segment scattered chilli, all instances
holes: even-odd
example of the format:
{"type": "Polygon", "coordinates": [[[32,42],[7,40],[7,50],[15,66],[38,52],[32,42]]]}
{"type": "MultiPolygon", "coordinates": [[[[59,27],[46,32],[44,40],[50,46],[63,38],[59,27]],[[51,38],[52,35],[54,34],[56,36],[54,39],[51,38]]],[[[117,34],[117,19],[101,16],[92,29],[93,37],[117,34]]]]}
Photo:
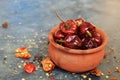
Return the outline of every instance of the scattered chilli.
{"type": "Polygon", "coordinates": [[[102,76],[103,75],[102,71],[96,68],[92,70],[91,69],[90,74],[97,76],[102,76]]]}
{"type": "Polygon", "coordinates": [[[120,73],[120,68],[118,67],[117,66],[115,71],[120,73]]]}
{"type": "Polygon", "coordinates": [[[17,49],[16,48],[15,55],[17,58],[26,58],[27,59],[31,58],[31,56],[26,47],[22,47],[17,49]]]}
{"type": "Polygon", "coordinates": [[[26,63],[26,65],[24,67],[24,71],[28,73],[34,73],[35,69],[36,71],[36,66],[34,64],[30,63],[26,63]]]}
{"type": "Polygon", "coordinates": [[[108,75],[112,75],[112,71],[110,69],[108,72],[108,75]]]}
{"type": "Polygon", "coordinates": [[[42,65],[44,71],[47,72],[52,71],[54,69],[55,65],[48,56],[47,58],[46,58],[41,61],[42,65]]]}
{"type": "Polygon", "coordinates": [[[113,78],[110,80],[119,80],[117,78],[113,78]]]}
{"type": "Polygon", "coordinates": [[[4,22],[3,24],[2,22],[2,27],[5,28],[9,27],[8,26],[8,22],[4,22]]]}

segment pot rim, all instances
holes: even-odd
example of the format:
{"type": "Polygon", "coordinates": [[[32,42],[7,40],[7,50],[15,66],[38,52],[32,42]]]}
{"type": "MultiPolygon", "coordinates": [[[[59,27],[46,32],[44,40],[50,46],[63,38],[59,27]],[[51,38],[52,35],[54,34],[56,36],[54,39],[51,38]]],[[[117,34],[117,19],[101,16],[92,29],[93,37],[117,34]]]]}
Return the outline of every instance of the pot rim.
{"type": "Polygon", "coordinates": [[[61,45],[60,45],[54,41],[53,35],[56,30],[60,28],[59,27],[57,24],[56,26],[52,28],[48,35],[49,42],[55,47],[58,49],[59,49],[68,53],[77,54],[89,54],[97,52],[101,50],[103,50],[106,45],[108,41],[108,39],[106,33],[102,30],[100,28],[96,27],[96,31],[100,34],[101,34],[102,38],[103,41],[101,45],[95,48],[85,50],[75,49],[68,48],[61,45]]]}

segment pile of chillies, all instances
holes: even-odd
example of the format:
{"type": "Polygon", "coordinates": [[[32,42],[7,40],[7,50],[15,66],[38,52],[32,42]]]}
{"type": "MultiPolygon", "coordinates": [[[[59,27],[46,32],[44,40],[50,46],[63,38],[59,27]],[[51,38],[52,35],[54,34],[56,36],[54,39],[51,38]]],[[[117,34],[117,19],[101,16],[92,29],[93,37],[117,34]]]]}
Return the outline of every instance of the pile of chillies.
{"type": "Polygon", "coordinates": [[[71,48],[74,49],[84,49],[82,50],[87,49],[95,48],[101,45],[102,41],[101,36],[97,31],[96,33],[96,27],[90,23],[86,21],[81,18],[74,20],[71,19],[66,21],[62,21],[58,26],[59,26],[59,28],[54,34],[54,38],[55,42],[56,42],[61,45],[65,47],[71,48]]]}

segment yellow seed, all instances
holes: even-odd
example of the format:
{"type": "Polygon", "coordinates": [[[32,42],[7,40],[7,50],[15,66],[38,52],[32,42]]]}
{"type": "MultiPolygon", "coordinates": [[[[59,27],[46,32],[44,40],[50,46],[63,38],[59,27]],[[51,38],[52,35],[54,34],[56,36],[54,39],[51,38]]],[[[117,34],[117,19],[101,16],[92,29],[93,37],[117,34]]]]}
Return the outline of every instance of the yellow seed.
{"type": "Polygon", "coordinates": [[[117,66],[116,69],[119,69],[117,66]]]}
{"type": "Polygon", "coordinates": [[[50,67],[52,67],[52,64],[47,65],[50,67]]]}
{"type": "Polygon", "coordinates": [[[49,77],[49,73],[45,73],[47,74],[45,75],[49,77]]]}
{"type": "Polygon", "coordinates": [[[25,61],[21,60],[21,64],[22,63],[25,61]]]}
{"type": "Polygon", "coordinates": [[[82,23],[82,21],[76,21],[76,22],[79,27],[82,23]]]}
{"type": "Polygon", "coordinates": [[[110,78],[108,77],[110,76],[105,76],[106,79],[110,78]]]}
{"type": "Polygon", "coordinates": [[[25,78],[20,79],[23,80],[25,80],[25,78]]]}
{"type": "Polygon", "coordinates": [[[4,57],[7,58],[7,56],[4,57]]]}
{"type": "Polygon", "coordinates": [[[88,77],[85,75],[81,75],[84,79],[88,77]]]}
{"type": "Polygon", "coordinates": [[[21,55],[22,55],[26,54],[22,52],[21,55]]]}
{"type": "Polygon", "coordinates": [[[39,78],[43,78],[41,75],[39,78]]]}
{"type": "Polygon", "coordinates": [[[66,78],[67,78],[67,75],[63,76],[66,78]]]}
{"type": "Polygon", "coordinates": [[[102,77],[104,74],[105,73],[101,73],[102,77]]]}
{"type": "Polygon", "coordinates": [[[22,69],[21,65],[18,65],[19,70],[21,67],[22,69]]]}
{"type": "Polygon", "coordinates": [[[15,52],[19,52],[19,50],[17,48],[15,52]]]}
{"type": "Polygon", "coordinates": [[[88,80],[93,80],[90,78],[88,78],[88,80]]]}
{"type": "Polygon", "coordinates": [[[25,64],[27,63],[23,63],[23,66],[27,65],[25,64]]]}
{"type": "Polygon", "coordinates": [[[5,61],[6,64],[9,62],[5,61]]]}

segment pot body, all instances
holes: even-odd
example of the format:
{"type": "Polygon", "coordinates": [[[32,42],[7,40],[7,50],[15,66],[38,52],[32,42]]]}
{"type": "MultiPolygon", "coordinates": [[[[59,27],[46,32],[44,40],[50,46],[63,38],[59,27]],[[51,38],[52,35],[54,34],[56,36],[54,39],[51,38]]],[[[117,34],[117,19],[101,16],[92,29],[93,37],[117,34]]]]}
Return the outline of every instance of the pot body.
{"type": "Polygon", "coordinates": [[[72,72],[83,72],[93,69],[99,65],[102,60],[104,56],[104,49],[94,53],[90,54],[85,54],[87,55],[81,54],[76,54],[68,53],[59,49],[57,49],[51,44],[48,45],[48,49],[50,56],[50,57],[57,66],[65,70],[72,72]]]}
{"type": "Polygon", "coordinates": [[[48,46],[48,49],[49,55],[52,61],[59,67],[65,70],[72,72],[83,72],[88,71],[92,69],[93,69],[99,65],[102,60],[104,56],[105,52],[104,53],[105,46],[107,43],[107,37],[105,33],[99,29],[97,27],[97,31],[101,34],[103,40],[102,44],[98,47],[93,49],[83,50],[77,50],[64,47],[58,44],[54,41],[53,35],[56,30],[58,26],[57,26],[51,30],[48,37],[49,37],[49,42],[50,42],[48,46]]]}

